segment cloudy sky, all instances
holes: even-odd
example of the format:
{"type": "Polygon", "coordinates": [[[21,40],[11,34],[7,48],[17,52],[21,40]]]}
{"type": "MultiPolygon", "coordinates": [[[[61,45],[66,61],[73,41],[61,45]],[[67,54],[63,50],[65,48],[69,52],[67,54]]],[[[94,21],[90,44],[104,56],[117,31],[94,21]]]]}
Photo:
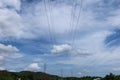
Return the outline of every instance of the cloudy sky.
{"type": "Polygon", "coordinates": [[[20,71],[24,70],[37,71],[42,71],[44,70],[43,66],[45,62],[47,66],[46,72],[53,74],[60,75],[60,71],[62,68],[64,76],[71,76],[71,72],[73,72],[73,76],[79,76],[94,75],[103,76],[108,73],[112,72],[116,74],[120,74],[120,16],[120,0],[0,0],[0,69],[3,70],[5,69],[11,71],[20,71]]]}

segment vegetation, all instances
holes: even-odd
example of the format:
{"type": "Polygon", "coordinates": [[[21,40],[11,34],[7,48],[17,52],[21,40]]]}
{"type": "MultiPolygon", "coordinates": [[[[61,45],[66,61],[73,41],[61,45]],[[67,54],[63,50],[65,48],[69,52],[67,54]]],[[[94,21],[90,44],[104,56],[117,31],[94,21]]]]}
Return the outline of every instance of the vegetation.
{"type": "Polygon", "coordinates": [[[41,72],[32,72],[28,71],[14,72],[10,72],[3,70],[4,71],[0,71],[0,80],[19,80],[21,77],[21,80],[98,80],[95,78],[99,78],[101,80],[120,80],[120,75],[115,75],[111,73],[110,74],[105,76],[104,78],[98,77],[93,77],[89,76],[77,78],[78,77],[66,77],[62,78],[58,76],[46,74],[41,72]]]}

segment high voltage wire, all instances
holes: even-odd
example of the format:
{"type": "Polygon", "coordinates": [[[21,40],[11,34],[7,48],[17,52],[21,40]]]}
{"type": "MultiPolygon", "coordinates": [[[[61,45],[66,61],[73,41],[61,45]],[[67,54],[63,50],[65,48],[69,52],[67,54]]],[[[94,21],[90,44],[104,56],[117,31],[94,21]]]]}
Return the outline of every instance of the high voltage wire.
{"type": "Polygon", "coordinates": [[[76,12],[77,6],[77,1],[75,0],[73,0],[72,8],[70,22],[70,30],[69,28],[72,38],[71,45],[73,46],[75,42],[76,36],[75,38],[76,33],[75,30],[77,29],[79,21],[81,14],[82,7],[83,1],[81,0],[80,3],[80,8],[78,14],[78,16],[76,12]],[[77,17],[76,18],[76,16],[77,16],[77,17]]]}
{"type": "Polygon", "coordinates": [[[80,7],[77,18],[76,19],[77,22],[76,23],[73,27],[73,34],[72,39],[73,37],[72,41],[72,45],[74,45],[76,37],[76,31],[75,31],[77,28],[79,24],[79,20],[81,16],[82,7],[83,3],[83,0],[80,0],[80,7]]]}
{"type": "MultiPolygon", "coordinates": [[[[76,33],[75,30],[77,30],[78,24],[79,24],[79,20],[81,16],[81,13],[82,11],[81,11],[83,6],[83,0],[80,1],[80,9],[79,9],[79,12],[77,18],[75,18],[75,9],[76,9],[76,3],[74,2],[74,0],[73,0],[74,5],[73,5],[72,9],[73,9],[71,14],[70,28],[71,28],[72,37],[73,39],[72,39],[72,42],[71,45],[74,45],[75,42],[75,39],[76,39],[76,33]],[[74,24],[75,19],[76,19],[77,22],[76,22],[76,24],[74,24]],[[74,31],[74,32],[73,31],[74,31]],[[72,32],[73,32],[73,33],[72,32]]],[[[87,67],[90,64],[92,65],[96,63],[96,60],[94,60],[92,63],[87,64],[87,67]]],[[[106,57],[106,55],[101,58],[105,58],[106,57]]],[[[75,50],[75,49],[74,50],[75,50]]],[[[87,53],[88,54],[88,53],[87,53]]],[[[71,74],[72,74],[72,73],[71,74]]]]}
{"type": "MultiPolygon", "coordinates": [[[[71,20],[70,20],[70,27],[71,29],[70,29],[72,34],[72,42],[71,45],[74,45],[75,42],[75,35],[76,35],[76,32],[75,31],[77,29],[78,26],[79,20],[81,14],[81,9],[82,9],[82,0],[81,0],[81,2],[80,2],[80,9],[78,15],[76,19],[77,22],[76,22],[76,24],[75,24],[75,11],[76,11],[76,3],[75,0],[73,0],[73,7],[72,7],[71,20]]],[[[55,35],[53,34],[51,29],[52,28],[53,24],[54,23],[52,19],[53,18],[53,14],[52,14],[52,8],[50,4],[50,0],[48,0],[49,5],[48,6],[46,5],[46,0],[44,0],[45,10],[46,11],[46,17],[47,17],[48,26],[49,26],[49,35],[50,35],[50,39],[52,43],[55,44],[56,43],[55,35]],[[48,9],[50,9],[48,10],[48,9]],[[47,7],[48,7],[48,8],[47,7]]],[[[55,30],[53,30],[54,32],[55,30]]],[[[54,28],[53,28],[54,29],[54,28]]]]}
{"type": "MultiPolygon", "coordinates": [[[[75,13],[74,12],[76,8],[76,5],[73,5],[74,9],[73,7],[74,10],[71,11],[73,11],[71,16],[73,16],[73,18],[70,19],[73,19],[71,22],[70,26],[72,27],[70,27],[74,32],[73,31],[72,36],[73,40],[72,38],[72,44],[70,45],[74,45],[76,37],[76,34],[75,29],[76,31],[79,23],[79,20],[81,16],[81,14],[82,10],[81,12],[83,5],[83,0],[81,0],[80,3],[80,7],[78,15],[76,20],[77,20],[76,24],[74,25],[75,18],[74,17],[75,17],[75,13]]],[[[96,63],[96,60],[94,60],[91,64],[90,62],[91,65],[96,63]]],[[[76,48],[73,47],[75,51],[77,51],[76,48]]],[[[89,53],[85,53],[88,55],[89,55],[89,53]]],[[[102,57],[103,59],[106,55],[102,57]]],[[[88,63],[87,65],[89,65],[88,63]]],[[[74,1],[75,0],[73,0],[73,1],[74,1]]],[[[75,2],[75,4],[76,4],[76,3],[75,2]]],[[[72,32],[72,31],[71,30],[71,32],[72,32]]]]}
{"type": "Polygon", "coordinates": [[[53,45],[55,42],[55,38],[54,37],[51,29],[53,25],[50,24],[52,24],[50,18],[51,20],[52,13],[51,15],[51,10],[50,6],[47,6],[46,0],[44,0],[44,4],[45,8],[47,21],[48,23],[49,31],[50,39],[53,45]],[[50,17],[49,15],[50,13],[50,17]],[[48,7],[48,8],[47,9],[47,7],[48,7]],[[49,10],[48,11],[48,9],[49,9],[49,10]],[[48,15],[48,13],[49,13],[49,14],[48,15]]]}
{"type": "MultiPolygon", "coordinates": [[[[83,1],[81,0],[81,2],[80,2],[80,10],[79,10],[79,15],[77,16],[77,22],[76,22],[76,25],[74,25],[74,22],[71,23],[73,25],[71,25],[73,28],[70,29],[76,30],[78,26],[79,20],[81,16],[81,11],[83,6],[83,1]],[[73,28],[74,28],[74,29],[73,28]]],[[[75,31],[73,32],[72,37],[73,38],[72,44],[71,45],[74,45],[75,42],[75,35],[76,35],[76,32],[75,31]]],[[[94,64],[97,62],[95,59],[97,59],[96,58],[92,61],[92,63],[87,64],[87,67],[89,64],[93,65],[94,64]]],[[[75,8],[76,6],[74,6],[74,9],[72,13],[72,15],[75,15],[74,11],[75,11],[76,8],[75,8]]],[[[106,55],[101,58],[105,58],[106,57],[106,55]]],[[[90,55],[87,53],[85,55],[90,55]]],[[[75,19],[75,18],[72,18],[72,19],[75,19]]],[[[74,20],[71,20],[74,21],[74,20]]],[[[78,51],[76,50],[76,51],[78,51]]],[[[74,17],[74,16],[73,17],[74,17]]],[[[75,49],[74,50],[75,50],[75,49]]],[[[79,53],[79,52],[78,52],[79,53]]],[[[103,62],[104,62],[104,61],[103,62]]]]}
{"type": "Polygon", "coordinates": [[[51,27],[50,23],[49,18],[47,7],[46,0],[42,0],[44,1],[44,3],[46,14],[45,13],[46,16],[49,28],[49,30],[50,40],[53,41],[52,39],[51,32],[51,28],[49,27],[51,27]]]}
{"type": "Polygon", "coordinates": [[[71,15],[70,23],[70,27],[71,39],[72,37],[70,45],[74,48],[72,49],[77,52],[75,46],[74,47],[76,36],[76,32],[78,25],[81,14],[83,2],[84,1],[80,0],[80,2],[79,7],[80,5],[79,9],[77,8],[78,4],[77,0],[73,0],[72,8],[71,15]],[[78,13],[77,15],[77,11],[78,9],[78,13]]]}
{"type": "Polygon", "coordinates": [[[54,21],[53,12],[51,4],[51,2],[52,1],[48,0],[49,6],[49,10],[50,14],[51,24],[53,32],[52,36],[53,34],[53,40],[54,44],[56,44],[56,40],[55,36],[54,32],[55,33],[54,21]]]}
{"type": "MultiPolygon", "coordinates": [[[[82,3],[83,3],[82,0],[81,0],[80,5],[79,13],[78,14],[77,18],[75,18],[76,13],[75,15],[77,3],[76,5],[77,2],[74,0],[73,1],[72,10],[71,14],[70,27],[72,29],[70,29],[72,33],[72,45],[73,45],[75,41],[75,37],[76,33],[75,30],[77,29],[79,21],[80,15],[81,17],[82,3]],[[77,21],[75,24],[75,19],[77,21]]],[[[46,13],[47,20],[49,29],[49,32],[50,38],[53,44],[56,42],[55,39],[54,35],[52,33],[51,29],[53,25],[54,21],[53,23],[52,17],[53,19],[52,8],[50,4],[50,1],[48,0],[49,5],[47,7],[46,2],[46,0],[44,0],[45,9],[46,13]],[[49,13],[48,14],[48,12],[49,12],[49,13]]],[[[63,72],[61,69],[61,76],[63,76],[63,72]]],[[[44,65],[44,67],[45,67],[45,66],[44,65]]],[[[44,71],[45,71],[45,70],[44,69],[44,71]]]]}
{"type": "Polygon", "coordinates": [[[76,2],[75,1],[77,0],[73,0],[72,8],[70,21],[70,32],[71,34],[73,29],[74,23],[74,19],[76,6],[76,2]]]}

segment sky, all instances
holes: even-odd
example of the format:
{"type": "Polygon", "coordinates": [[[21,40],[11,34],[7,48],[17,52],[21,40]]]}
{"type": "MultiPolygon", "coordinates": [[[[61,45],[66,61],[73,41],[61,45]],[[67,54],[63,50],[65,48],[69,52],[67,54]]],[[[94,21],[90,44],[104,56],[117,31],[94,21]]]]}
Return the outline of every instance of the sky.
{"type": "Polygon", "coordinates": [[[111,72],[115,74],[120,74],[120,17],[120,0],[0,0],[0,70],[19,71],[27,70],[32,71],[44,71],[44,66],[45,62],[47,67],[46,72],[51,74],[60,75],[60,71],[63,70],[63,75],[66,76],[72,76],[70,75],[77,76],[103,76],[111,72]]]}

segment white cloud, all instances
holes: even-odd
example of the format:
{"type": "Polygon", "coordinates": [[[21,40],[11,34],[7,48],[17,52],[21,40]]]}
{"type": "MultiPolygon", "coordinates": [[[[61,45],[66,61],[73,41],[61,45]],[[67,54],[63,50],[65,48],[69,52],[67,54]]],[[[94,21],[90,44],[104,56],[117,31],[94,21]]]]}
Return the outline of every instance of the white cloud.
{"type": "Polygon", "coordinates": [[[19,50],[15,47],[11,45],[8,45],[0,44],[0,55],[4,57],[8,57],[14,53],[17,53],[19,50]]]}
{"type": "Polygon", "coordinates": [[[58,62],[65,64],[71,64],[81,66],[85,65],[83,66],[96,66],[106,64],[110,64],[115,63],[116,59],[115,58],[119,59],[117,58],[118,57],[114,55],[119,55],[118,52],[120,51],[114,50],[113,49],[113,53],[112,51],[111,53],[112,49],[107,48],[104,43],[104,39],[107,38],[105,37],[111,34],[111,32],[107,32],[105,31],[101,32],[102,31],[98,32],[94,33],[91,35],[91,34],[87,36],[86,36],[83,38],[76,40],[76,44],[75,42],[76,47],[80,48],[79,54],[80,52],[83,53],[88,53],[91,55],[86,57],[75,56],[71,56],[71,58],[69,59],[67,59],[59,61],[58,62]],[[111,60],[114,59],[114,62],[109,61],[111,60]],[[83,52],[80,50],[83,49],[83,52]],[[112,57],[113,56],[115,57],[112,57]]]}
{"type": "Polygon", "coordinates": [[[60,54],[58,55],[66,54],[73,55],[76,56],[74,55],[81,56],[87,56],[92,54],[88,52],[90,51],[80,48],[78,48],[74,46],[72,46],[68,44],[62,44],[60,45],[53,45],[53,47],[51,51],[51,53],[56,54],[60,54]]]}
{"type": "MultiPolygon", "coordinates": [[[[22,14],[23,15],[17,13],[15,10],[13,10],[5,8],[0,9],[0,15],[1,13],[0,20],[0,36],[4,38],[8,37],[6,38],[12,37],[20,39],[23,38],[28,38],[28,39],[32,38],[36,38],[44,35],[48,35],[48,28],[49,28],[45,13],[46,14],[47,13],[48,13],[50,18],[50,13],[49,11],[47,12],[44,10],[44,6],[43,2],[39,2],[36,4],[30,4],[33,6],[26,6],[30,3],[22,5],[22,9],[20,9],[26,12],[22,14]],[[30,12],[31,11],[33,12],[30,12]]],[[[94,11],[93,11],[90,9],[93,4],[98,3],[101,1],[99,0],[92,1],[90,0],[86,0],[84,4],[83,3],[83,8],[81,12],[81,15],[78,28],[75,29],[79,31],[80,32],[85,32],[85,34],[88,34],[103,30],[107,30],[107,31],[111,29],[111,17],[106,17],[106,20],[101,21],[95,18],[99,16],[100,15],[95,15],[94,11]],[[87,6],[86,4],[87,2],[87,6]]],[[[71,32],[71,30],[73,30],[70,25],[72,6],[67,4],[70,1],[64,1],[61,3],[57,4],[52,3],[50,4],[52,8],[52,16],[50,20],[51,28],[51,32],[56,35],[59,34],[65,34],[71,32]],[[59,6],[59,4],[63,5],[61,6],[59,6]],[[53,20],[53,25],[52,23],[53,20]]],[[[14,2],[11,0],[4,0],[6,1],[1,1],[1,4],[5,3],[9,5],[11,5],[17,8],[21,8],[20,5],[20,4],[24,4],[19,1],[21,0],[14,0],[14,2]]],[[[118,19],[119,21],[118,17],[113,16],[112,18],[116,20],[117,20],[117,23],[114,21],[115,22],[114,24],[118,24],[118,19]]],[[[78,12],[79,8],[78,9],[77,7],[76,12],[78,12]]],[[[49,7],[49,4],[47,4],[47,7],[49,7]]],[[[75,15],[78,16],[78,14],[75,15]]],[[[74,21],[75,23],[77,22],[75,21],[74,21]]],[[[113,29],[113,26],[112,27],[113,29]]],[[[69,37],[69,34],[68,35],[69,37]]]]}
{"type": "Polygon", "coordinates": [[[119,20],[120,22],[120,16],[119,12],[120,14],[120,9],[118,9],[113,12],[111,12],[112,16],[108,17],[107,20],[108,22],[111,26],[120,28],[119,26],[120,24],[119,20]]]}
{"type": "MultiPolygon", "coordinates": [[[[51,5],[52,9],[51,15],[52,13],[52,15],[50,19],[52,37],[53,35],[64,34],[69,34],[66,36],[69,36],[71,31],[77,31],[81,33],[86,33],[84,34],[80,34],[80,36],[89,35],[93,33],[95,33],[99,31],[104,31],[102,30],[108,31],[114,28],[119,27],[117,26],[115,27],[111,26],[112,24],[111,18],[106,16],[104,20],[100,20],[96,18],[100,16],[100,15],[95,13],[97,13],[96,9],[95,12],[92,7],[96,5],[93,4],[98,3],[103,3],[103,0],[102,1],[100,0],[90,1],[92,0],[87,0],[83,2],[83,7],[81,12],[81,16],[79,22],[79,24],[77,28],[74,27],[76,26],[71,26],[74,28],[71,28],[70,23],[71,17],[72,5],[67,3],[70,3],[70,1],[62,1],[58,4],[54,4],[54,2],[50,4],[48,4],[47,2],[47,7],[49,7],[49,5],[51,5]],[[61,5],[63,6],[60,6],[61,5]]],[[[32,7],[27,4],[24,4],[29,6],[24,6],[23,4],[23,10],[26,12],[20,16],[24,19],[22,20],[29,25],[27,28],[29,33],[26,34],[31,35],[33,36],[31,37],[37,37],[43,35],[45,35],[44,36],[49,34],[48,29],[49,28],[48,23],[46,17],[46,15],[47,13],[49,18],[50,16],[49,8],[48,11],[46,11],[44,9],[44,5],[42,1],[36,4],[32,4],[31,3],[32,7]]],[[[78,6],[75,12],[78,12],[79,9],[78,6]]],[[[101,7],[103,11],[104,9],[101,4],[100,8],[101,7]]],[[[74,23],[76,23],[76,19],[75,17],[74,23]]],[[[78,16],[78,14],[75,15],[78,16]]],[[[24,35],[23,35],[24,37],[26,36],[24,35]]],[[[117,16],[116,18],[118,19],[117,16]]],[[[112,12],[111,14],[113,14],[112,12]]]]}
{"type": "Polygon", "coordinates": [[[119,66],[118,68],[113,68],[113,71],[120,71],[120,70],[119,66]]]}
{"type": "Polygon", "coordinates": [[[0,35],[1,39],[0,40],[3,40],[11,38],[11,37],[16,39],[27,38],[31,38],[35,37],[35,33],[34,35],[32,31],[31,30],[33,29],[29,28],[30,27],[26,24],[28,23],[24,23],[22,18],[20,14],[15,10],[18,10],[18,12],[21,8],[21,0],[0,0],[0,35]],[[9,7],[11,8],[8,8],[9,7]]]}
{"type": "Polygon", "coordinates": [[[13,59],[23,57],[23,55],[19,53],[19,49],[14,46],[10,45],[8,45],[0,44],[0,63],[4,63],[2,62],[6,63],[4,61],[7,59],[12,59],[15,58],[13,59]]]}
{"type": "Polygon", "coordinates": [[[39,67],[38,63],[33,63],[29,65],[28,65],[26,69],[25,67],[25,70],[34,71],[39,71],[40,67],[39,67]]]}
{"type": "Polygon", "coordinates": [[[10,57],[15,59],[17,58],[20,58],[24,56],[24,54],[16,53],[15,53],[10,57]]]}
{"type": "Polygon", "coordinates": [[[51,52],[56,54],[63,53],[67,53],[71,51],[72,49],[73,48],[69,45],[67,44],[64,44],[60,45],[54,45],[52,51],[51,52]]]}
{"type": "Polygon", "coordinates": [[[21,39],[26,38],[24,39],[28,38],[27,39],[31,38],[35,38],[36,37],[36,33],[32,33],[35,32],[32,30],[36,30],[38,30],[34,28],[34,29],[33,28],[33,26],[31,27],[28,26],[27,23],[24,23],[22,17],[14,10],[12,10],[5,8],[1,9],[0,10],[0,32],[1,40],[4,40],[4,38],[7,39],[11,38],[11,37],[16,39],[20,39],[23,38],[21,39]]]}
{"type": "Polygon", "coordinates": [[[78,72],[78,75],[82,75],[82,72],[78,72]]]}
{"type": "Polygon", "coordinates": [[[0,69],[7,69],[7,70],[10,70],[10,69],[16,69],[14,68],[15,67],[15,65],[17,63],[16,67],[19,64],[18,62],[19,62],[19,59],[21,59],[21,57],[25,56],[23,54],[20,53],[19,49],[16,47],[12,45],[5,45],[5,44],[2,44],[0,43],[0,66],[3,66],[4,68],[0,68],[0,69]],[[7,65],[9,65],[9,67],[7,65]],[[13,65],[10,64],[13,64],[13,65]],[[14,62],[13,61],[14,61],[14,62]],[[14,65],[14,66],[13,66],[14,65]]]}
{"type": "Polygon", "coordinates": [[[1,67],[0,66],[0,70],[5,70],[5,68],[1,67]]]}
{"type": "Polygon", "coordinates": [[[3,44],[0,44],[0,52],[15,52],[19,51],[17,48],[11,45],[7,45],[7,46],[3,44]]]}
{"type": "Polygon", "coordinates": [[[22,28],[23,29],[20,19],[21,20],[20,16],[15,12],[17,11],[6,9],[0,9],[0,36],[3,38],[14,37],[19,38],[21,34],[23,34],[22,28]]]}
{"type": "Polygon", "coordinates": [[[4,57],[2,56],[0,56],[0,61],[3,61],[4,59],[4,57]]]}
{"type": "Polygon", "coordinates": [[[17,10],[20,10],[20,6],[21,6],[20,0],[0,0],[0,7],[3,8],[7,7],[8,6],[17,10]]]}

